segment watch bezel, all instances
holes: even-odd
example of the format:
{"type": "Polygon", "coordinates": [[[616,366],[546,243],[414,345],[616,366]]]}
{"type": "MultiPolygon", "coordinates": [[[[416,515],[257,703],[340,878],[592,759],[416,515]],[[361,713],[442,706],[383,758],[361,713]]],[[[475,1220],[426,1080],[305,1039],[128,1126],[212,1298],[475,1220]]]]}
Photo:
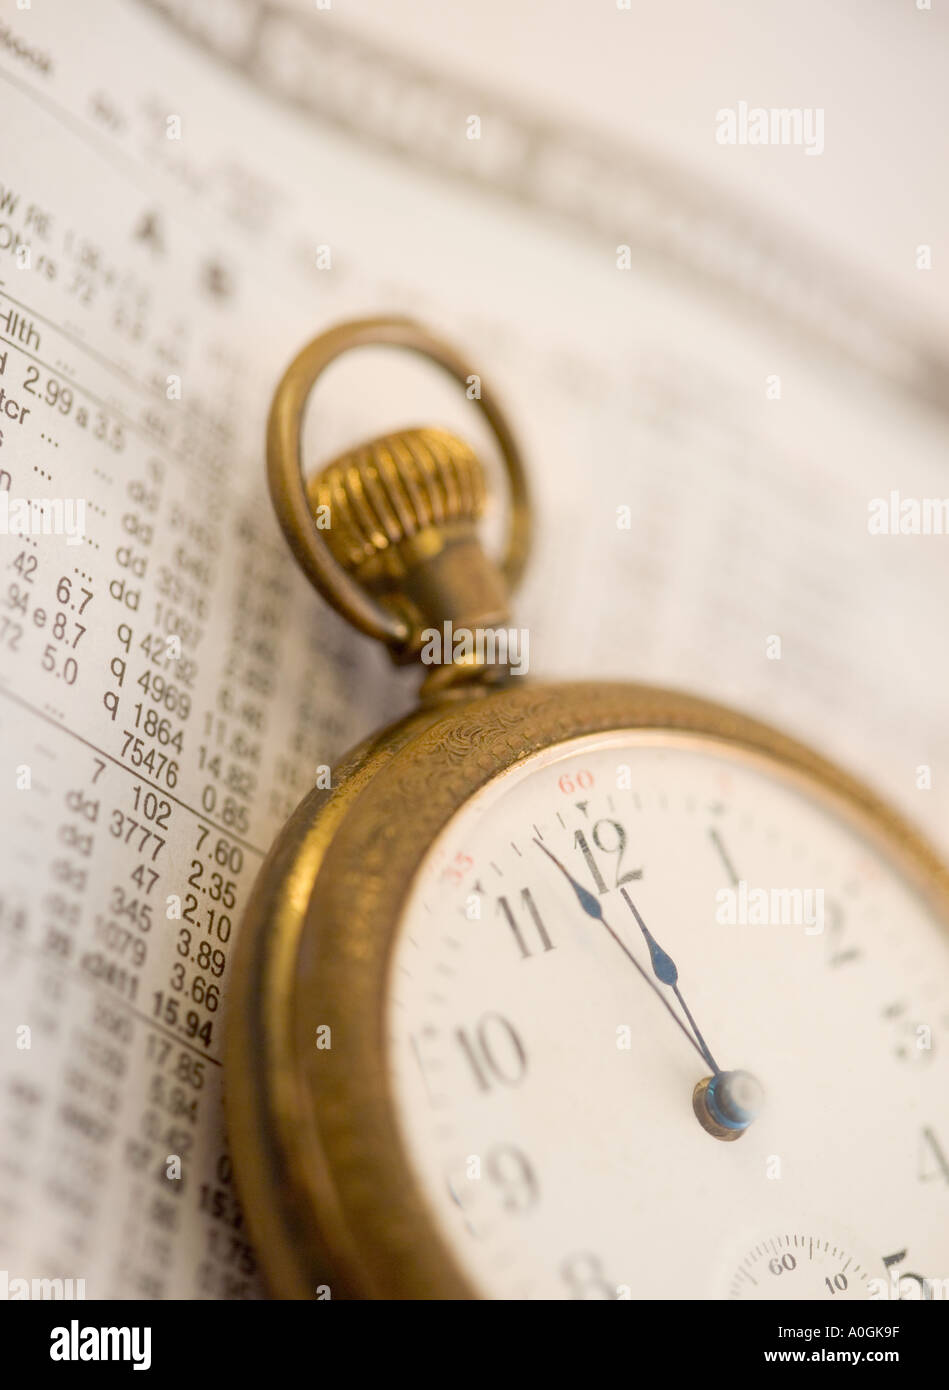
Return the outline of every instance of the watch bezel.
{"type": "Polygon", "coordinates": [[[391,950],[414,880],[434,840],[469,799],[494,778],[545,749],[583,736],[631,731],[692,737],[770,765],[824,801],[880,847],[949,924],[949,871],[931,846],[902,816],[866,786],[803,744],[748,716],[695,696],[637,685],[602,682],[515,686],[472,700],[419,711],[356,750],[334,776],[334,792],[310,794],[284,828],[259,874],[242,925],[228,1008],[226,1101],[239,1190],[270,1288],[278,1297],[315,1298],[323,1285],[333,1297],[458,1299],[478,1296],[441,1238],[403,1141],[388,1079],[385,1006],[391,950]],[[331,1047],[316,1047],[316,1028],[330,1027],[331,1047]]]}

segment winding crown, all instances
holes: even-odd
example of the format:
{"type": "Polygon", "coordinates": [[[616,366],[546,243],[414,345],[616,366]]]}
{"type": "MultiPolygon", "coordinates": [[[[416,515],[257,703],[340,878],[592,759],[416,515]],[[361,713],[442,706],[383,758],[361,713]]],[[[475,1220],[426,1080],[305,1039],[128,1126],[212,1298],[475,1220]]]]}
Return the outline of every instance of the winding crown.
{"type": "Polygon", "coordinates": [[[310,480],[307,491],[312,508],[325,508],[331,522],[325,539],[335,558],[348,570],[358,572],[389,549],[433,527],[443,528],[473,523],[484,512],[485,482],[479,460],[465,442],[441,428],[425,427],[386,434],[335,459],[310,480]]]}
{"type": "Polygon", "coordinates": [[[507,621],[509,599],[503,574],[482,548],[475,526],[484,509],[485,484],[482,466],[470,446],[446,430],[426,426],[389,433],[340,456],[319,471],[307,484],[307,497],[332,555],[362,586],[405,623],[411,635],[403,647],[392,652],[397,661],[411,660],[422,649],[423,633],[450,620],[456,627],[479,628],[498,626],[507,621]]]}

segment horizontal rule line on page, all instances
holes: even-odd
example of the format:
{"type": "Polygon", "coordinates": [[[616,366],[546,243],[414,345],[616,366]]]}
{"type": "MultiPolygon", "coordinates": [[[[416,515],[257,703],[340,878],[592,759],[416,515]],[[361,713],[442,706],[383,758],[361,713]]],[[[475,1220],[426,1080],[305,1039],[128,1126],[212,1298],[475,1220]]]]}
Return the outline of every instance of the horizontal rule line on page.
{"type": "MultiPolygon", "coordinates": [[[[7,338],[0,332],[0,343],[10,347],[52,375],[62,378],[102,411],[117,418],[130,429],[145,433],[150,444],[157,449],[163,447],[171,453],[175,453],[164,442],[156,438],[142,426],[138,424],[119,407],[104,400],[75,377],[53,366],[12,339],[7,338]]],[[[16,303],[4,290],[0,290],[4,298],[16,303]]],[[[30,314],[35,312],[27,306],[19,307],[27,307],[30,314]]]]}
{"type": "MultiPolygon", "coordinates": [[[[133,185],[145,198],[155,202],[155,182],[148,169],[134,156],[117,147],[102,135],[96,127],[71,112],[51,97],[7,69],[0,62],[0,80],[7,83],[65,129],[107,165],[124,183],[133,185]]],[[[186,228],[199,240],[205,240],[207,233],[206,224],[200,219],[184,215],[178,206],[171,206],[168,200],[161,198],[161,210],[165,216],[186,228]]]]}
{"type": "MultiPolygon", "coordinates": [[[[77,116],[49,96],[15,74],[5,69],[0,60],[0,78],[69,132],[77,140],[100,159],[125,183],[133,185],[151,203],[160,208],[161,213],[169,222],[187,230],[197,246],[205,245],[207,238],[207,217],[189,215],[183,211],[179,201],[156,193],[154,178],[149,168],[142,165],[137,157],[114,145],[92,124],[77,116]]],[[[297,303],[300,283],[295,273],[285,268],[277,257],[262,256],[257,254],[254,264],[254,279],[281,295],[288,306],[297,303]]],[[[216,221],[218,230],[224,229],[229,237],[233,238],[234,230],[223,216],[216,221]]],[[[234,251],[233,239],[229,250],[234,251]]]]}
{"type": "Polygon", "coordinates": [[[215,828],[223,835],[236,842],[243,848],[264,859],[266,852],[240,836],[236,832],[195,808],[164,787],[141,775],[118,758],[102,749],[72,729],[38,709],[31,703],[11,690],[0,680],[0,693],[52,726],[65,732],[96,754],[117,766],[164,797],[168,797],[183,809],[215,828]]]}
{"type": "Polygon", "coordinates": [[[16,74],[0,65],[0,78],[41,109],[86,145],[120,176],[135,184],[148,196],[150,187],[141,176],[141,170],[133,157],[116,148],[91,124],[76,116],[53,98],[16,74]]]}
{"type": "Polygon", "coordinates": [[[67,983],[78,982],[89,986],[111,1004],[126,1010],[139,1021],[164,1036],[175,1044],[191,1051],[201,1058],[218,1067],[224,1065],[220,1060],[187,1039],[177,1035],[165,1025],[152,1019],[128,1001],[123,999],[94,978],[85,974],[78,966],[74,971],[62,966],[38,947],[12,939],[9,933],[0,933],[0,945],[7,945],[12,949],[42,962],[44,968],[48,969],[67,983]]]}
{"type": "MultiPolygon", "coordinates": [[[[166,398],[159,388],[154,388],[140,381],[125,368],[90,346],[79,336],[71,332],[60,323],[13,296],[6,287],[6,281],[0,278],[0,293],[14,305],[48,326],[77,349],[128,385],[155,402],[164,402],[166,398]]],[[[228,445],[233,442],[226,428],[195,409],[187,400],[176,402],[195,421],[200,423],[219,438],[220,445],[228,445]]],[[[78,380],[67,371],[53,368],[35,356],[34,361],[56,375],[64,377],[79,390],[96,399],[78,380]]],[[[12,346],[20,346],[12,340],[3,339],[12,346]]]]}
{"type": "MultiPolygon", "coordinates": [[[[0,343],[12,348],[54,376],[63,378],[70,386],[85,396],[103,412],[119,420],[129,429],[142,435],[150,447],[157,453],[163,453],[172,459],[176,465],[192,468],[191,462],[180,454],[179,450],[143,424],[134,420],[120,407],[104,401],[75,377],[54,367],[13,340],[0,334],[0,343]]],[[[1,288],[0,294],[11,302],[19,304],[1,288]]],[[[223,447],[223,443],[214,432],[216,445],[223,447]]],[[[29,314],[35,312],[27,306],[29,314]]]]}

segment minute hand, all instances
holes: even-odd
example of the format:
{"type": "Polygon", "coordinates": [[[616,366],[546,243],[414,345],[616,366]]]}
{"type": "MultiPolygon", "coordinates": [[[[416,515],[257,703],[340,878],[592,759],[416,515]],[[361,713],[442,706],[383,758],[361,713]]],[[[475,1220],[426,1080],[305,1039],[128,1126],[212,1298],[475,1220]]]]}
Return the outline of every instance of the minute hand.
{"type": "Polygon", "coordinates": [[[690,1024],[702,1054],[717,1077],[721,1070],[715,1061],[679,989],[677,968],[674,961],[659,945],[648,929],[624,886],[620,891],[640,927],[649,949],[654,973],[659,980],[672,988],[690,1024]]]}
{"type": "Polygon", "coordinates": [[[599,900],[572,876],[565,866],[540,840],[535,838],[534,842],[552,861],[560,870],[571,885],[582,909],[590,917],[598,920],[632,963],[702,1059],[718,1070],[710,1058],[707,1048],[699,1044],[672,1008],[666,998],[651,979],[623,941],[606,920],[599,900]]]}

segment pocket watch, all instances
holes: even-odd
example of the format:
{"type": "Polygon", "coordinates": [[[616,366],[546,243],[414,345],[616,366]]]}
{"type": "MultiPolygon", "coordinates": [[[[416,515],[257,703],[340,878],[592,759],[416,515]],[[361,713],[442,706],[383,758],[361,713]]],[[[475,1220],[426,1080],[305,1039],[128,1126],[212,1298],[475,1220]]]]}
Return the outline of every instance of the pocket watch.
{"type": "Polygon", "coordinates": [[[277,389],[268,426],[268,479],[276,513],[299,565],[322,595],[360,631],[385,643],[395,661],[425,669],[416,711],[359,745],[301,804],[272,846],[245,911],[230,988],[225,1079],[227,1115],[239,1190],[271,1292],[283,1298],[716,1299],[932,1298],[949,1277],[949,874],[937,855],[894,809],[827,759],[772,728],[696,695],[586,678],[570,683],[535,683],[516,672],[508,603],[528,556],[530,513],[523,461],[503,412],[486,386],[466,393],[493,429],[506,470],[508,523],[499,559],[478,538],[486,481],[474,450],[441,427],[408,427],[364,443],[307,478],[301,466],[301,416],[317,378],[345,350],[379,344],[424,355],[463,384],[481,379],[451,346],[407,319],[382,318],[345,324],[315,339],[293,361],[277,389]]]}

